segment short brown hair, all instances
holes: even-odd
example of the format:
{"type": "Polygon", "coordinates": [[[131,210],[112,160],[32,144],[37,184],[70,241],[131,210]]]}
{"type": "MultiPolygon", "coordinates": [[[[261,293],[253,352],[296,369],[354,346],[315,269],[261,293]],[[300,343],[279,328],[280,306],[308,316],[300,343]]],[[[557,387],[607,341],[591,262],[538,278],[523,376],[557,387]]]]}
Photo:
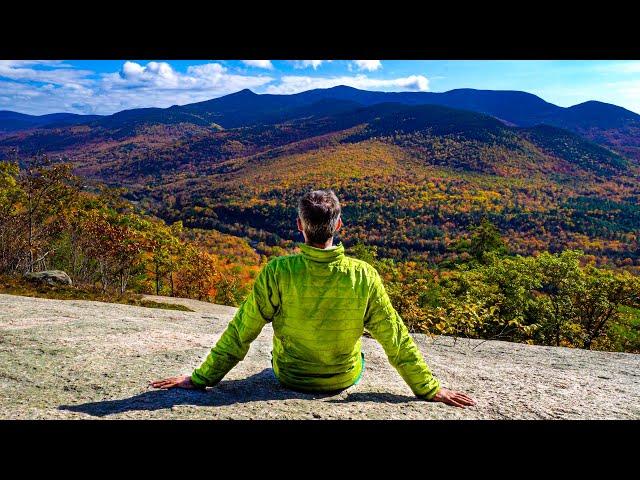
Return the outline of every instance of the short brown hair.
{"type": "Polygon", "coordinates": [[[304,231],[309,242],[319,244],[323,244],[333,236],[341,211],[341,207],[338,198],[332,190],[328,189],[326,190],[317,190],[309,192],[302,196],[299,201],[298,208],[299,217],[302,221],[304,231]]]}

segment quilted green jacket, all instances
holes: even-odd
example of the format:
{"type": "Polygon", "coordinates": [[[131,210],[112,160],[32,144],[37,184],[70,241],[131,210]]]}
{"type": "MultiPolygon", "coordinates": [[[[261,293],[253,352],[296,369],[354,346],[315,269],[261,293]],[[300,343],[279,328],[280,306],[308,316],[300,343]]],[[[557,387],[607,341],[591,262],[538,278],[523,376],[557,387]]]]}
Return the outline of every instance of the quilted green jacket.
{"type": "Polygon", "coordinates": [[[432,375],[401,318],[392,305],[377,271],[365,261],[345,256],[342,242],[333,248],[321,249],[299,242],[302,253],[277,257],[270,260],[257,276],[251,292],[241,305],[230,323],[201,366],[192,372],[192,383],[201,387],[217,384],[247,353],[250,345],[268,322],[272,322],[274,332],[272,358],[274,374],[282,384],[292,389],[306,391],[329,391],[342,389],[352,385],[361,373],[361,337],[365,329],[381,344],[389,360],[416,395],[430,400],[439,390],[439,382],[432,375]]]}

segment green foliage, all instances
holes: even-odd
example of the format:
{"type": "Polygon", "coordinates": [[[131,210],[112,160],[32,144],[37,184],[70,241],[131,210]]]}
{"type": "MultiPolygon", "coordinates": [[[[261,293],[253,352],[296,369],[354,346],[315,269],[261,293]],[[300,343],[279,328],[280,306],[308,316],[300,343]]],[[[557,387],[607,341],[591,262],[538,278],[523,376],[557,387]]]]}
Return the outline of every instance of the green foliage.
{"type": "Polygon", "coordinates": [[[582,252],[568,250],[557,254],[543,253],[536,257],[513,257],[501,258],[494,253],[486,255],[486,264],[453,273],[440,283],[446,291],[442,301],[445,310],[451,317],[450,323],[456,324],[456,310],[461,305],[468,309],[475,309],[478,313],[468,310],[469,317],[478,319],[472,334],[481,338],[498,338],[547,345],[591,348],[596,344],[603,346],[608,343],[604,341],[613,325],[622,322],[621,307],[637,305],[640,294],[640,279],[628,272],[618,272],[580,264],[584,259],[582,252]],[[480,323],[481,314],[486,314],[480,323]]]}
{"type": "Polygon", "coordinates": [[[216,294],[213,301],[219,304],[237,306],[242,302],[249,293],[249,285],[243,285],[238,277],[225,275],[218,281],[217,285],[216,294]]]}
{"type": "Polygon", "coordinates": [[[506,253],[506,248],[499,231],[488,219],[483,218],[481,224],[473,229],[469,249],[470,252],[477,260],[482,261],[486,253],[493,252],[506,253]]]}
{"type": "MultiPolygon", "coordinates": [[[[485,256],[490,253],[494,253],[499,255],[503,255],[507,253],[507,247],[497,227],[489,220],[484,216],[479,225],[470,227],[470,238],[461,238],[451,249],[458,253],[467,254],[480,263],[485,263],[485,256]]],[[[462,260],[466,259],[463,255],[462,260]]]]}
{"type": "Polygon", "coordinates": [[[640,353],[640,309],[627,306],[621,306],[619,310],[620,316],[619,320],[611,324],[608,329],[604,342],[594,342],[593,348],[608,350],[629,352],[640,353]]]}

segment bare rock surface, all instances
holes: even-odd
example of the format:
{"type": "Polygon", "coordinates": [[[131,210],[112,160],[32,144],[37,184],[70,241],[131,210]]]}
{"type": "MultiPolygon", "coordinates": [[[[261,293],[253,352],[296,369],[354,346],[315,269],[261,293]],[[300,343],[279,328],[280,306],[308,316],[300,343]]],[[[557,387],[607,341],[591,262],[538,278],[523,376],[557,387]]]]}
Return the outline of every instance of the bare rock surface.
{"type": "Polygon", "coordinates": [[[25,278],[30,281],[33,282],[45,283],[51,286],[60,285],[72,285],[72,280],[66,272],[59,270],[47,270],[45,271],[33,272],[25,274],[25,278]]]}
{"type": "Polygon", "coordinates": [[[216,386],[204,392],[179,390],[159,391],[148,388],[148,381],[191,371],[207,355],[236,309],[192,300],[152,297],[148,299],[185,304],[195,312],[184,312],[87,301],[41,299],[0,294],[0,419],[115,418],[156,419],[564,419],[640,419],[640,355],[526,345],[495,341],[457,340],[446,337],[432,338],[417,334],[415,339],[432,369],[444,385],[465,391],[478,400],[477,406],[462,410],[416,399],[398,374],[388,363],[381,347],[371,338],[362,338],[367,367],[360,383],[336,395],[294,393],[282,387],[272,375],[270,357],[272,329],[268,325],[253,344],[246,358],[216,386]]]}

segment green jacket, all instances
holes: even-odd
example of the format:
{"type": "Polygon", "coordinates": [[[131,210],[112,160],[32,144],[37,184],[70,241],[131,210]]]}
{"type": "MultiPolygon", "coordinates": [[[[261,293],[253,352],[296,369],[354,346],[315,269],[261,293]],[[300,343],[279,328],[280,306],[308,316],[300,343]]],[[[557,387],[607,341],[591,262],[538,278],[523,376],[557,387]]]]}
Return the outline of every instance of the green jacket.
{"type": "Polygon", "coordinates": [[[401,318],[392,305],[377,271],[365,261],[345,256],[343,243],[329,249],[321,249],[299,242],[302,253],[277,257],[270,260],[257,276],[251,292],[240,306],[234,317],[202,365],[192,373],[192,382],[201,387],[216,384],[247,354],[250,344],[268,322],[272,322],[274,332],[273,343],[273,371],[282,384],[293,389],[305,391],[328,391],[346,388],[354,383],[361,371],[361,337],[365,329],[381,344],[389,360],[417,396],[430,400],[439,390],[439,382],[432,375],[401,318]]]}

